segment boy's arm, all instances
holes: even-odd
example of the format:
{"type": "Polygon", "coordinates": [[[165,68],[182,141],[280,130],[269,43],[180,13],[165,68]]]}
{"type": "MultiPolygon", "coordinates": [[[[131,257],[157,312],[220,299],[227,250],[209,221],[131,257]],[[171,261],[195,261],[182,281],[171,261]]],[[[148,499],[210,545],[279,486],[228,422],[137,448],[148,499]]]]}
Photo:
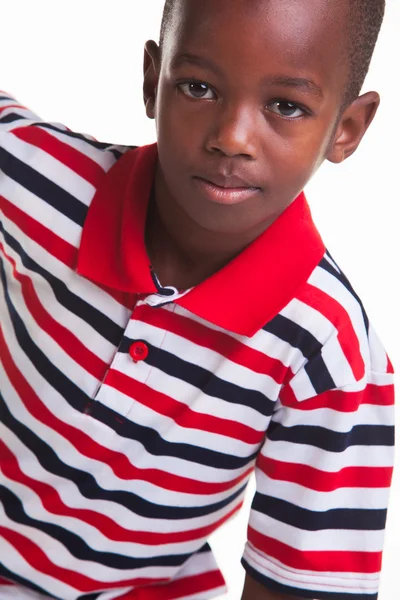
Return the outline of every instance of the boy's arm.
{"type": "Polygon", "coordinates": [[[242,596],[240,600],[303,600],[298,597],[286,595],[281,594],[267,589],[262,585],[257,582],[248,575],[246,575],[244,587],[242,596]]]}
{"type": "MultiPolygon", "coordinates": [[[[337,387],[329,386],[331,380],[327,377],[319,379],[319,388],[326,379],[328,389],[316,391],[307,381],[316,381],[316,374],[322,372],[327,352],[313,356],[281,389],[280,398],[256,461],[256,491],[251,508],[248,529],[248,539],[242,561],[247,574],[242,600],[298,600],[302,598],[346,600],[350,598],[377,600],[388,495],[393,465],[394,418],[393,369],[384,350],[375,340],[375,335],[371,327],[368,334],[373,342],[372,369],[366,370],[361,358],[358,362],[349,352],[356,354],[356,344],[345,348],[358,377],[353,376],[354,381],[337,387]]],[[[330,338],[324,346],[335,344],[333,350],[339,345],[336,338],[330,338]]],[[[329,364],[338,379],[336,365],[329,364]]]]}
{"type": "Polygon", "coordinates": [[[37,115],[22,105],[12,96],[6,92],[0,90],[0,134],[13,130],[25,125],[29,125],[33,122],[40,122],[41,120],[37,115]]]}

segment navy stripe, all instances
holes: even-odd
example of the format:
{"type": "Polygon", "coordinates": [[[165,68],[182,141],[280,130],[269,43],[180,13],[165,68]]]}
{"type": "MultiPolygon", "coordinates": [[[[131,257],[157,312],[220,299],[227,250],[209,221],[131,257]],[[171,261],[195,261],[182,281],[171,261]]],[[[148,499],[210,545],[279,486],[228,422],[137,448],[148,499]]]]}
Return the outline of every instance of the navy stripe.
{"type": "MultiPolygon", "coordinates": [[[[49,129],[55,131],[64,135],[68,137],[81,140],[90,146],[100,150],[105,150],[111,152],[117,160],[121,157],[124,153],[116,149],[114,144],[104,142],[100,142],[92,139],[88,139],[84,134],[62,129],[62,128],[50,123],[41,122],[37,124],[42,128],[49,129]]],[[[137,146],[125,146],[123,147],[129,149],[137,148],[137,146]]]]}
{"type": "Polygon", "coordinates": [[[208,542],[206,542],[199,550],[194,553],[195,554],[204,554],[212,552],[212,550],[208,542]]]}
{"type": "Polygon", "coordinates": [[[89,304],[69,290],[65,283],[46,270],[29,256],[18,241],[12,235],[8,233],[0,221],[0,231],[4,234],[4,239],[8,246],[14,250],[19,256],[24,267],[28,270],[41,276],[50,286],[58,302],[69,312],[74,314],[88,324],[114,346],[118,347],[124,333],[124,329],[118,325],[108,317],[90,304],[89,304]]]}
{"type": "Polygon", "coordinates": [[[317,394],[320,394],[326,391],[336,388],[336,385],[326,366],[326,365],[321,355],[320,354],[315,356],[306,364],[304,368],[317,394]]]}
{"type": "MultiPolygon", "coordinates": [[[[171,376],[186,382],[192,385],[202,392],[212,397],[218,398],[230,403],[250,407],[265,416],[270,416],[273,412],[275,405],[276,404],[259,391],[247,389],[226,381],[218,377],[204,368],[184,360],[176,356],[169,352],[153,346],[146,340],[144,340],[149,349],[149,353],[145,362],[165,373],[171,376]]],[[[133,340],[125,337],[120,348],[120,352],[128,352],[133,340]]]]}
{"type": "Polygon", "coordinates": [[[286,501],[266,495],[260,493],[256,493],[252,505],[252,509],[288,525],[307,531],[336,530],[382,531],[385,527],[386,517],[387,511],[383,509],[333,509],[325,511],[314,511],[303,508],[286,501]]]}
{"type": "Polygon", "coordinates": [[[130,569],[139,569],[145,567],[157,566],[166,567],[176,567],[181,565],[191,556],[192,552],[183,554],[166,554],[159,556],[147,556],[142,558],[103,551],[97,551],[90,546],[77,535],[58,525],[35,519],[27,515],[19,498],[4,486],[0,485],[0,501],[3,505],[6,514],[11,521],[22,524],[45,533],[54,540],[58,540],[74,557],[80,560],[92,561],[96,564],[123,571],[130,569]]]}
{"type": "MultiPolygon", "coordinates": [[[[355,299],[359,305],[361,310],[364,322],[366,332],[368,333],[369,329],[369,320],[360,297],[356,293],[350,282],[343,272],[339,268],[339,273],[324,257],[320,262],[319,266],[338,280],[350,293],[355,299]]],[[[328,251],[327,254],[334,264],[337,266],[335,262],[328,251]]]]}
{"type": "Polygon", "coordinates": [[[155,456],[168,456],[211,467],[215,469],[234,470],[238,470],[250,465],[255,459],[258,453],[257,451],[248,456],[236,456],[226,453],[184,443],[174,442],[170,442],[162,438],[159,432],[153,429],[136,423],[127,419],[121,420],[120,415],[99,402],[94,402],[92,408],[91,416],[96,419],[115,430],[118,435],[123,438],[136,440],[142,444],[147,452],[155,456]]]}
{"type": "Polygon", "coordinates": [[[41,174],[30,166],[0,147],[0,169],[10,178],[17,183],[54,208],[63,215],[82,227],[87,213],[87,207],[74,196],[48,178],[41,174]]]}
{"type": "MultiPolygon", "coordinates": [[[[164,441],[157,432],[149,428],[140,426],[126,419],[122,424],[115,419],[121,415],[95,401],[92,406],[91,416],[112,428],[122,437],[138,440],[143,444],[148,452],[154,455],[167,456],[173,456],[196,462],[217,468],[234,469],[239,469],[254,460],[256,453],[248,457],[236,457],[186,444],[175,444],[164,441]]],[[[3,267],[0,262],[0,275],[4,285],[4,294],[18,343],[21,348],[29,358],[36,369],[66,400],[71,406],[80,412],[84,411],[91,398],[85,393],[54,366],[47,357],[33,341],[30,336],[27,329],[12,303],[8,294],[3,267]]]]}
{"type": "Polygon", "coordinates": [[[43,469],[75,484],[82,496],[89,499],[102,500],[123,506],[129,511],[137,515],[154,519],[168,519],[175,520],[190,519],[212,514],[226,507],[243,493],[246,485],[217,503],[195,507],[170,506],[155,504],[127,491],[115,490],[109,490],[101,488],[92,474],[63,463],[54,450],[27,427],[14,418],[0,394],[0,411],[4,425],[12,431],[36,457],[43,469]]]}
{"type": "Polygon", "coordinates": [[[308,331],[296,323],[282,315],[278,314],[268,323],[262,328],[273,335],[286,342],[293,347],[298,349],[302,352],[303,356],[309,359],[320,352],[322,348],[322,344],[308,331]]]}
{"type": "Polygon", "coordinates": [[[348,448],[354,446],[394,446],[394,427],[381,425],[359,425],[355,426],[348,432],[338,432],[322,427],[301,425],[290,427],[285,427],[279,423],[271,421],[268,431],[268,438],[272,441],[285,441],[295,444],[310,445],[331,452],[339,453],[344,451],[348,448]]]}
{"type": "Polygon", "coordinates": [[[0,122],[2,124],[11,123],[15,122],[19,120],[23,121],[27,117],[24,117],[19,114],[13,112],[1,117],[0,122]]]}
{"type": "MultiPolygon", "coordinates": [[[[4,578],[12,583],[17,584],[23,588],[33,591],[46,597],[47,598],[53,598],[57,600],[57,597],[49,594],[49,592],[38,586],[32,582],[7,569],[0,560],[0,577],[4,578]]],[[[22,594],[24,593],[22,588],[22,590],[20,590],[22,594]]],[[[0,587],[0,593],[1,591],[1,585],[0,587]]]]}
{"type": "MultiPolygon", "coordinates": [[[[109,590],[104,590],[103,592],[90,594],[85,594],[78,596],[76,600],[99,600],[103,594],[109,592],[109,590]]],[[[211,549],[208,543],[207,542],[204,546],[197,551],[192,554],[194,555],[203,553],[207,553],[211,551],[211,549]]]]}
{"type": "Polygon", "coordinates": [[[32,339],[23,321],[14,306],[9,295],[8,290],[5,272],[2,262],[0,262],[0,278],[3,284],[5,302],[8,308],[9,314],[19,346],[29,359],[34,367],[53,388],[76,410],[82,412],[90,398],[76,385],[69,379],[53,364],[32,339]]]}
{"type": "MultiPolygon", "coordinates": [[[[365,593],[334,593],[323,591],[317,589],[313,591],[296,587],[291,587],[281,584],[270,578],[263,575],[257,571],[242,557],[241,562],[244,568],[251,578],[261,584],[267,589],[275,591],[282,594],[285,594],[298,599],[302,598],[312,600],[318,599],[319,600],[378,600],[378,593],[373,593],[369,594],[365,593]]],[[[349,587],[351,587],[351,583],[350,581],[349,587]]]]}

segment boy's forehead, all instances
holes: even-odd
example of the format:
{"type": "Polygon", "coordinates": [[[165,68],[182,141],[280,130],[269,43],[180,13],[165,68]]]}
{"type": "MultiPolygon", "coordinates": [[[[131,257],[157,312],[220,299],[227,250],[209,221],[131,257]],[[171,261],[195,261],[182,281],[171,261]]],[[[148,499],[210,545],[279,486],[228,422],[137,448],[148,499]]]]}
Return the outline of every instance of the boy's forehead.
{"type": "Polygon", "coordinates": [[[336,50],[343,51],[345,31],[347,34],[346,21],[348,0],[200,0],[176,0],[168,43],[171,50],[175,50],[194,41],[198,44],[207,45],[211,38],[221,36],[225,43],[233,48],[235,44],[235,36],[239,33],[251,40],[253,45],[257,44],[261,53],[272,37],[282,44],[282,50],[290,53],[291,47],[295,55],[300,49],[303,55],[309,49],[310,53],[315,51],[332,53],[336,50]]]}
{"type": "Polygon", "coordinates": [[[177,21],[178,26],[194,22],[200,27],[205,23],[213,21],[215,17],[222,14],[227,15],[239,15],[244,19],[268,19],[284,17],[291,23],[295,22],[304,27],[308,24],[310,15],[314,18],[310,21],[320,21],[321,24],[328,19],[331,23],[346,16],[346,10],[349,0],[200,0],[174,0],[174,16],[177,21]]]}

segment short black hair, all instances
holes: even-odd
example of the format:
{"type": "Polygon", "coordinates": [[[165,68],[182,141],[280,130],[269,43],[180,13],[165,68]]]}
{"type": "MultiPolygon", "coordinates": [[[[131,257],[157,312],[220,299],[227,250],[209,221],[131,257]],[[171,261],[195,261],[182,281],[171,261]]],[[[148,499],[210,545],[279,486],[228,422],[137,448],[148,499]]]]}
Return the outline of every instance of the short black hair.
{"type": "MultiPolygon", "coordinates": [[[[359,95],[367,75],[384,16],[385,10],[385,0],[348,0],[348,38],[349,42],[347,50],[349,69],[349,77],[343,100],[343,107],[349,106],[359,95]]],[[[160,48],[162,49],[165,38],[172,26],[174,11],[179,0],[166,0],[162,20],[160,38],[160,48]]]]}

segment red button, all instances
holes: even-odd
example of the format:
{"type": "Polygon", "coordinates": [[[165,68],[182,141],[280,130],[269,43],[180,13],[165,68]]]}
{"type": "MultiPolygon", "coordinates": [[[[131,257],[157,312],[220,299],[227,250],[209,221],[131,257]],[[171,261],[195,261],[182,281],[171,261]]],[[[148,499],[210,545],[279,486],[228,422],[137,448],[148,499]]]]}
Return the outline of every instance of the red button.
{"type": "Polygon", "coordinates": [[[148,355],[149,351],[147,346],[144,342],[138,341],[132,344],[129,350],[129,353],[134,362],[138,362],[146,359],[148,355]]]}

